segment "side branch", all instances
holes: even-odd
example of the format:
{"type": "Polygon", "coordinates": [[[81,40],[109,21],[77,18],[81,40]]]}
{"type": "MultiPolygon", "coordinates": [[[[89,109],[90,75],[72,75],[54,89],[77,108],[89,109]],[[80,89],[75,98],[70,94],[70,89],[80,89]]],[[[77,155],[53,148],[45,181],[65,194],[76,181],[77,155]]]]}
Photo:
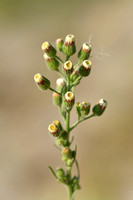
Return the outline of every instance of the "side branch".
{"type": "Polygon", "coordinates": [[[57,92],[57,91],[50,87],[49,90],[53,91],[54,92],[55,92],[61,96],[61,93],[57,92]]]}
{"type": "Polygon", "coordinates": [[[60,59],[60,56],[59,58],[56,54],[55,57],[56,58],[62,63],[65,63],[61,60],[63,59],[60,59]]]}
{"type": "Polygon", "coordinates": [[[93,114],[83,119],[81,119],[74,124],[70,129],[70,131],[74,129],[77,125],[83,121],[84,121],[95,116],[95,114],[93,114]]]}

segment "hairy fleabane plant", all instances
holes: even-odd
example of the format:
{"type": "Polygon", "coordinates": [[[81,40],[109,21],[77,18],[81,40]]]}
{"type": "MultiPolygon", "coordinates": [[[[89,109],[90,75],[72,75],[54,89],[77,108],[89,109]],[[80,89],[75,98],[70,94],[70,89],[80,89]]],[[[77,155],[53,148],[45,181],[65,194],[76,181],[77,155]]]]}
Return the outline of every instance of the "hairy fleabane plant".
{"type": "Polygon", "coordinates": [[[67,186],[68,192],[68,200],[74,200],[74,196],[75,192],[81,188],[79,183],[80,179],[80,175],[78,162],[76,158],[77,148],[76,144],[74,149],[70,148],[74,138],[70,139],[70,134],[73,129],[80,123],[95,116],[101,116],[105,110],[107,106],[107,101],[101,98],[98,103],[92,107],[92,112],[90,115],[91,106],[90,102],[79,102],[75,103],[75,87],[77,86],[84,77],[88,77],[91,71],[92,65],[91,61],[89,60],[91,51],[91,45],[86,43],[82,45],[78,53],[78,60],[75,65],[70,61],[70,57],[76,52],[76,48],[74,35],[69,34],[66,37],[64,42],[62,38],[56,39],[56,49],[48,42],[44,42],[42,45],[42,49],[44,53],[44,58],[46,62],[48,69],[56,72],[59,74],[60,78],[57,79],[56,84],[56,89],[51,88],[49,80],[38,72],[34,77],[35,82],[39,89],[44,90],[49,90],[53,91],[53,102],[59,109],[61,115],[64,121],[65,126],[62,125],[59,120],[53,121],[48,127],[48,131],[51,136],[55,139],[55,145],[61,152],[62,161],[63,161],[65,165],[65,169],[58,167],[55,171],[49,165],[49,168],[58,182],[63,184],[67,186]],[[70,125],[70,115],[71,111],[74,106],[75,105],[75,110],[77,114],[77,121],[72,125],[70,125]],[[59,57],[57,55],[57,50],[63,53],[66,57],[65,62],[59,57]],[[72,175],[71,171],[74,164],[76,165],[77,171],[77,175],[72,175]]]}

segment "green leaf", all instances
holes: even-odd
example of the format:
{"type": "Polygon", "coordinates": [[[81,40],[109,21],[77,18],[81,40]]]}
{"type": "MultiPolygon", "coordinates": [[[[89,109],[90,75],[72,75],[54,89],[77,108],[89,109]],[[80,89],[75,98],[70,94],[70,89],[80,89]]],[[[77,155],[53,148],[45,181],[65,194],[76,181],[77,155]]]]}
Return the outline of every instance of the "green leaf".
{"type": "Polygon", "coordinates": [[[48,166],[49,170],[50,169],[52,173],[55,177],[57,180],[57,177],[54,171],[51,166],[48,166]]]}

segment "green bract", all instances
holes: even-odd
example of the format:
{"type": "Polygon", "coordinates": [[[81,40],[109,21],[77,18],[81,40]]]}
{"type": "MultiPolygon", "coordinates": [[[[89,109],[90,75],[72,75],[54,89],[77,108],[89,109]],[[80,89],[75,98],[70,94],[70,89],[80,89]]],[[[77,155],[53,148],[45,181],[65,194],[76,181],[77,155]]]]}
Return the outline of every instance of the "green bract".
{"type": "Polygon", "coordinates": [[[63,43],[64,43],[62,38],[60,38],[56,40],[56,46],[58,51],[62,51],[62,49],[63,43]]]}
{"type": "Polygon", "coordinates": [[[45,62],[46,60],[47,65],[50,70],[54,70],[57,71],[59,66],[59,61],[54,57],[49,57],[45,52],[44,56],[45,62]]]}
{"type": "Polygon", "coordinates": [[[75,40],[74,35],[69,34],[69,35],[66,36],[65,41],[63,45],[63,53],[70,57],[71,56],[76,52],[75,40]]]}
{"type": "Polygon", "coordinates": [[[35,75],[34,78],[35,81],[38,87],[42,90],[46,90],[50,88],[50,81],[39,73],[35,75]]]}

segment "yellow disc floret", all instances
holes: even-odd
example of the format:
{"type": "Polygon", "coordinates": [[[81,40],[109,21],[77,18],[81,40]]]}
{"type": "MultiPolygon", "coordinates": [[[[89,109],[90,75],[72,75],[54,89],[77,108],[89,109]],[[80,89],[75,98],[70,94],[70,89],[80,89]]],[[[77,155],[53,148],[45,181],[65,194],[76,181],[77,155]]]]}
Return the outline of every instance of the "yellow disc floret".
{"type": "Polygon", "coordinates": [[[37,83],[41,82],[43,78],[41,74],[39,73],[38,73],[34,75],[34,79],[36,83],[37,83]]]}
{"type": "Polygon", "coordinates": [[[67,71],[71,71],[73,67],[73,66],[71,61],[68,61],[64,63],[64,69],[67,71]]]}
{"type": "Polygon", "coordinates": [[[85,60],[83,61],[83,65],[86,69],[90,69],[91,67],[91,61],[87,60],[85,60]]]}
{"type": "Polygon", "coordinates": [[[43,46],[41,47],[43,51],[45,51],[50,47],[50,43],[49,42],[45,42],[41,45],[43,46]]]}
{"type": "Polygon", "coordinates": [[[74,94],[71,92],[67,92],[65,95],[65,99],[68,101],[72,101],[74,98],[74,94]]]}
{"type": "Polygon", "coordinates": [[[53,134],[57,132],[57,128],[55,124],[50,124],[48,128],[48,131],[53,134]]]}

